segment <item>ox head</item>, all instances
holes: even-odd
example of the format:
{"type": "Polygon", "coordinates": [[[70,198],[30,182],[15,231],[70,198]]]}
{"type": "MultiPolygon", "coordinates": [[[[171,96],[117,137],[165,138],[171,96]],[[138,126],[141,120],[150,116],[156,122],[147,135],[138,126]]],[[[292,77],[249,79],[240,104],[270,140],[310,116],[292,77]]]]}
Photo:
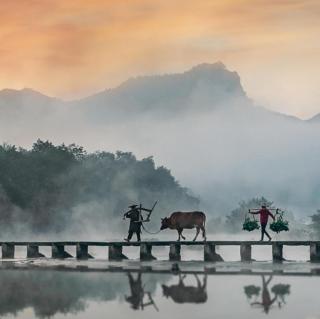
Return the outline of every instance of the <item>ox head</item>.
{"type": "Polygon", "coordinates": [[[168,228],[169,226],[169,222],[170,222],[169,218],[165,217],[166,218],[162,218],[161,221],[161,225],[160,230],[163,230],[168,228]]]}
{"type": "Polygon", "coordinates": [[[164,285],[162,285],[163,293],[163,297],[164,295],[167,299],[170,295],[170,288],[168,286],[164,285]]]}

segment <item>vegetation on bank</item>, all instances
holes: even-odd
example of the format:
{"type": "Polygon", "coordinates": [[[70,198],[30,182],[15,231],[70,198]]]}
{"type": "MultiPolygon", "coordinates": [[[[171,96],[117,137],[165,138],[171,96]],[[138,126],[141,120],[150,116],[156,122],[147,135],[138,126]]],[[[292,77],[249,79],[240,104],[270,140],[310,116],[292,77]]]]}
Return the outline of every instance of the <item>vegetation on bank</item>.
{"type": "MultiPolygon", "coordinates": [[[[169,214],[176,210],[191,210],[200,208],[200,202],[198,198],[191,194],[189,190],[181,186],[168,169],[162,166],[156,167],[152,157],[139,160],[130,152],[118,152],[114,153],[104,152],[87,153],[83,148],[76,145],[55,145],[48,141],[37,140],[29,150],[6,144],[0,145],[0,229],[3,236],[13,231],[27,230],[37,234],[52,232],[60,232],[70,228],[81,231],[90,226],[93,231],[105,231],[109,229],[117,230],[121,224],[121,218],[128,205],[134,203],[142,203],[146,206],[152,206],[155,200],[159,200],[156,210],[157,217],[154,222],[159,222],[159,218],[169,214]]],[[[221,233],[241,233],[243,222],[249,209],[260,207],[263,202],[272,207],[273,202],[263,197],[240,202],[238,206],[225,216],[213,217],[208,211],[207,228],[208,232],[221,233]]],[[[290,235],[298,238],[305,237],[320,239],[320,210],[315,214],[311,216],[309,225],[296,220],[292,212],[286,212],[285,217],[289,220],[290,228],[290,235]]],[[[122,224],[123,229],[128,225],[122,224]]],[[[159,225],[153,224],[152,228],[159,225]]]]}
{"type": "Polygon", "coordinates": [[[82,224],[88,223],[106,228],[116,221],[120,221],[123,213],[129,204],[142,202],[145,206],[151,206],[156,199],[159,203],[157,209],[165,214],[176,208],[197,208],[200,201],[180,185],[167,168],[163,167],[156,167],[152,157],[139,160],[131,153],[123,152],[110,153],[106,152],[87,153],[83,148],[75,145],[54,145],[48,141],[39,140],[28,150],[5,144],[0,147],[0,228],[9,229],[18,225],[27,225],[34,232],[38,233],[50,231],[58,232],[70,227],[72,223],[78,223],[80,232],[82,224]]]}

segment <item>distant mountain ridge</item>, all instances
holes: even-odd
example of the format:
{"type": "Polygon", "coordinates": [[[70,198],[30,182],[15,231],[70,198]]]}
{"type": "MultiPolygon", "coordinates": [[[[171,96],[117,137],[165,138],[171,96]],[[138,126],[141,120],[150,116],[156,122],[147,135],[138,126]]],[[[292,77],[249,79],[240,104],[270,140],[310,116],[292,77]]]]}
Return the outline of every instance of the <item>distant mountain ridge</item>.
{"type": "MultiPolygon", "coordinates": [[[[248,97],[242,86],[238,73],[229,71],[222,62],[211,63],[204,63],[197,65],[182,73],[132,77],[115,88],[110,88],[84,98],[67,101],[46,95],[30,88],[25,88],[20,90],[8,89],[0,90],[0,115],[4,110],[10,112],[27,110],[28,106],[32,112],[52,111],[51,107],[62,107],[76,113],[81,108],[90,118],[94,118],[94,113],[99,112],[98,119],[102,116],[110,117],[108,112],[116,113],[116,118],[129,114],[154,111],[171,115],[176,112],[180,113],[193,107],[208,109],[217,107],[226,102],[233,105],[235,100],[246,105],[253,105],[252,101],[248,97]]],[[[320,122],[320,113],[308,120],[312,122],[320,122]]],[[[289,117],[294,118],[294,116],[278,113],[289,117]]]]}
{"type": "Polygon", "coordinates": [[[309,119],[308,120],[309,122],[314,123],[320,123],[320,113],[315,115],[309,119]]]}
{"type": "Polygon", "coordinates": [[[194,109],[201,110],[208,110],[219,106],[227,101],[232,104],[234,100],[250,103],[240,83],[240,78],[237,73],[228,71],[222,63],[217,63],[213,64],[201,64],[183,73],[152,76],[142,76],[129,79],[114,89],[109,89],[83,99],[72,102],[73,105],[84,110],[91,119],[100,121],[103,117],[108,118],[112,116],[119,119],[123,116],[132,116],[151,112],[160,116],[170,116],[194,109]],[[97,113],[97,118],[93,115],[97,113]]]}
{"type": "Polygon", "coordinates": [[[200,64],[183,73],[148,76],[141,76],[129,79],[117,87],[100,92],[79,100],[64,101],[46,96],[29,88],[21,91],[7,90],[0,91],[0,141],[28,147],[39,138],[61,144],[77,143],[90,151],[105,150],[114,152],[118,150],[131,151],[139,158],[154,156],[157,164],[169,167],[180,182],[189,187],[208,204],[208,210],[222,212],[233,207],[242,199],[265,196],[275,201],[280,205],[294,207],[312,216],[312,210],[320,207],[320,174],[317,160],[320,156],[320,126],[317,117],[309,121],[302,120],[295,117],[275,112],[256,105],[247,95],[236,72],[229,71],[221,62],[213,64],[200,64]]]}

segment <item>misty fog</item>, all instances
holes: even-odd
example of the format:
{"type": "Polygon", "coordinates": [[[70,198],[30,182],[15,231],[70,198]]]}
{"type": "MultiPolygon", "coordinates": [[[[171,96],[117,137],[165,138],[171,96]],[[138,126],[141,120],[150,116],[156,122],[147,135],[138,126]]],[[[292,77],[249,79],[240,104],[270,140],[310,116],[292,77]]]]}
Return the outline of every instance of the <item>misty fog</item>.
{"type": "MultiPolygon", "coordinates": [[[[10,106],[12,99],[3,99],[3,90],[0,94],[0,133],[1,141],[29,148],[39,138],[57,143],[76,144],[83,146],[89,151],[132,151],[139,159],[153,156],[156,164],[170,169],[172,174],[184,187],[188,187],[195,195],[200,197],[200,208],[206,211],[210,216],[225,215],[237,205],[239,201],[261,196],[265,196],[279,206],[292,212],[299,217],[307,217],[313,214],[320,205],[320,174],[318,168],[318,160],[320,153],[320,123],[300,120],[296,118],[273,112],[255,104],[246,94],[241,85],[239,76],[234,72],[229,72],[222,64],[202,65],[182,74],[130,79],[118,88],[108,90],[83,100],[68,102],[45,98],[36,92],[29,90],[10,92],[21,97],[10,106]]],[[[104,204],[96,201],[87,205],[99,206],[104,204]]]]}

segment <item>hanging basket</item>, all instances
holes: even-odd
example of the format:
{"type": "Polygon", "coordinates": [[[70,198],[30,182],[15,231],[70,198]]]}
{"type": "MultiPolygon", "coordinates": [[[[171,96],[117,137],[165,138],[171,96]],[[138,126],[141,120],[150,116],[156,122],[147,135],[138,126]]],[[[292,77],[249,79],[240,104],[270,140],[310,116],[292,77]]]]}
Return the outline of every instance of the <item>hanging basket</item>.
{"type": "Polygon", "coordinates": [[[250,217],[246,216],[243,224],[243,228],[242,228],[243,230],[251,232],[252,231],[260,228],[258,221],[255,218],[251,219],[250,217]]]}
{"type": "Polygon", "coordinates": [[[254,285],[249,285],[244,287],[244,291],[247,297],[250,299],[254,296],[259,296],[261,288],[254,285]]]}
{"type": "Polygon", "coordinates": [[[270,225],[270,229],[274,232],[278,233],[282,231],[289,231],[288,221],[284,220],[283,219],[283,212],[277,212],[275,217],[275,221],[273,221],[270,225]]]}

